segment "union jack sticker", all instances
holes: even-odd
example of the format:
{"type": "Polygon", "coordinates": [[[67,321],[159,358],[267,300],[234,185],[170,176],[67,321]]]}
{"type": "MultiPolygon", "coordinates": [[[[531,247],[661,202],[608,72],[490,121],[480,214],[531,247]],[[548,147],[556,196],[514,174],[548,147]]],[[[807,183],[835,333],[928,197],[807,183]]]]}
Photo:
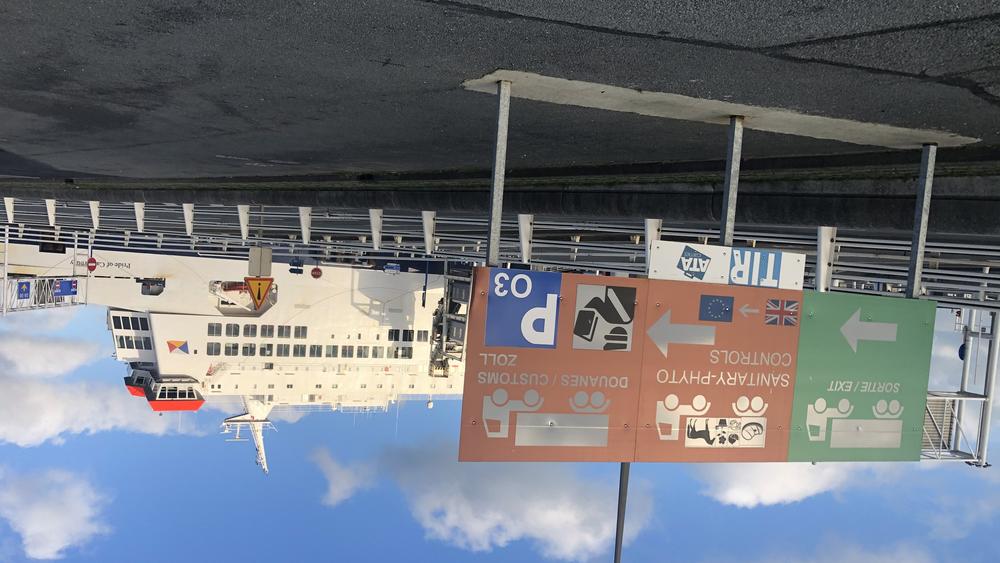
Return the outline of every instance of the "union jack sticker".
{"type": "Polygon", "coordinates": [[[798,326],[799,301],[794,300],[768,299],[766,303],[764,319],[764,324],[776,326],[798,326]]]}

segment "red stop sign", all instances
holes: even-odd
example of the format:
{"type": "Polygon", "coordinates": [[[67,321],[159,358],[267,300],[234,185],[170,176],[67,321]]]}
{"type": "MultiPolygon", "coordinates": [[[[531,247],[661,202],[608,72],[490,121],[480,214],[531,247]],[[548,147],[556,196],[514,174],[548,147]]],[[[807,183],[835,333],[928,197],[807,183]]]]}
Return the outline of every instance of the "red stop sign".
{"type": "Polygon", "coordinates": [[[311,271],[311,276],[315,279],[319,279],[322,275],[322,270],[318,267],[314,267],[311,271]]]}
{"type": "Polygon", "coordinates": [[[87,261],[87,267],[88,271],[92,272],[96,270],[97,266],[97,261],[94,257],[90,257],[87,261]]]}

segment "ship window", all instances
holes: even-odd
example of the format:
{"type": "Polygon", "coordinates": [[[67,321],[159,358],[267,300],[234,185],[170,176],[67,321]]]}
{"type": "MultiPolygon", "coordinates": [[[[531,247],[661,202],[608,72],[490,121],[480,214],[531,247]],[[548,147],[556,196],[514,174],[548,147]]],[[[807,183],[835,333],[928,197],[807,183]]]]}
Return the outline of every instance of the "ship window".
{"type": "Polygon", "coordinates": [[[377,384],[376,388],[380,389],[383,388],[383,384],[377,384]]]}
{"type": "Polygon", "coordinates": [[[274,389],[275,385],[273,384],[268,384],[267,387],[269,389],[274,389]]]}
{"type": "Polygon", "coordinates": [[[387,358],[396,359],[400,358],[399,352],[400,348],[398,347],[392,346],[394,347],[389,347],[387,354],[387,358]]]}
{"type": "Polygon", "coordinates": [[[177,388],[175,387],[169,387],[167,390],[167,396],[166,394],[167,399],[177,399],[177,388]]]}
{"type": "Polygon", "coordinates": [[[367,384],[361,384],[360,387],[361,389],[365,389],[367,388],[367,384]]]}
{"type": "Polygon", "coordinates": [[[322,385],[320,384],[316,384],[315,387],[317,389],[321,389],[322,387],[322,385]]]}
{"type": "Polygon", "coordinates": [[[306,345],[297,344],[293,346],[293,357],[306,357],[306,345]]]}
{"type": "Polygon", "coordinates": [[[247,343],[242,345],[242,356],[251,357],[255,356],[256,348],[255,344],[251,343],[247,343]]]}
{"type": "Polygon", "coordinates": [[[416,336],[416,342],[428,342],[429,336],[429,332],[426,330],[418,330],[416,336]]]}
{"type": "Polygon", "coordinates": [[[225,343],[224,354],[226,356],[236,356],[238,353],[238,343],[225,343]]]}
{"type": "Polygon", "coordinates": [[[253,338],[257,336],[257,325],[251,324],[246,324],[243,328],[243,336],[246,337],[253,338]]]}
{"type": "Polygon", "coordinates": [[[207,334],[209,336],[222,336],[222,327],[221,323],[208,323],[207,334]]]}
{"type": "Polygon", "coordinates": [[[384,358],[384,347],[380,346],[372,346],[372,358],[384,358]]]}
{"type": "Polygon", "coordinates": [[[260,336],[263,338],[274,338],[274,325],[261,325],[260,330],[260,336]]]}
{"type": "Polygon", "coordinates": [[[135,347],[133,339],[131,336],[126,336],[125,339],[125,348],[130,349],[134,349],[135,347]]]}
{"type": "Polygon", "coordinates": [[[370,348],[367,346],[357,346],[357,358],[369,358],[369,352],[370,348]]]}
{"type": "Polygon", "coordinates": [[[217,342],[208,342],[206,345],[206,351],[207,355],[212,356],[219,356],[221,352],[221,344],[217,342]]]}
{"type": "Polygon", "coordinates": [[[225,329],[226,327],[226,337],[238,337],[240,332],[238,324],[232,323],[227,323],[225,329]]]}
{"type": "Polygon", "coordinates": [[[362,334],[360,333],[358,333],[357,338],[360,340],[362,338],[362,334]]]}
{"type": "Polygon", "coordinates": [[[334,358],[338,357],[338,346],[334,345],[327,345],[325,348],[325,356],[329,358],[334,358]]]}
{"type": "Polygon", "coordinates": [[[309,345],[309,357],[322,357],[323,353],[323,347],[320,345],[309,345]]]}
{"type": "Polygon", "coordinates": [[[412,342],[414,338],[414,331],[412,330],[403,330],[402,333],[403,336],[402,339],[405,342],[412,342]]]}
{"type": "Polygon", "coordinates": [[[286,387],[288,389],[293,389],[294,387],[294,385],[292,384],[287,384],[286,387]]]}
{"type": "Polygon", "coordinates": [[[289,338],[291,335],[291,327],[287,325],[280,325],[276,328],[278,328],[278,338],[289,338]]]}
{"type": "Polygon", "coordinates": [[[121,321],[121,317],[119,316],[113,316],[112,319],[113,325],[115,329],[122,329],[121,321]]]}
{"type": "Polygon", "coordinates": [[[144,317],[140,317],[139,320],[140,326],[140,330],[144,331],[148,331],[149,330],[148,319],[144,317]]]}
{"type": "Polygon", "coordinates": [[[289,357],[290,346],[287,344],[277,344],[277,357],[289,357]]]}
{"type": "Polygon", "coordinates": [[[406,359],[413,359],[413,347],[402,347],[400,357],[406,359]]]}
{"type": "Polygon", "coordinates": [[[307,333],[308,327],[304,326],[295,326],[294,333],[295,338],[304,339],[302,338],[307,338],[307,333]]]}
{"type": "Polygon", "coordinates": [[[143,343],[143,346],[145,350],[152,350],[152,347],[151,338],[147,337],[143,337],[142,339],[143,343]]]}
{"type": "Polygon", "coordinates": [[[390,329],[388,332],[388,341],[395,342],[400,340],[400,329],[390,329]]]}
{"type": "Polygon", "coordinates": [[[125,349],[125,340],[124,336],[118,336],[118,348],[121,349],[125,349]]]}
{"type": "Polygon", "coordinates": [[[341,347],[341,358],[354,358],[354,346],[348,346],[346,345],[341,347]]]}
{"type": "Polygon", "coordinates": [[[269,344],[261,344],[260,349],[260,357],[269,357],[273,356],[273,344],[267,343],[269,344]]]}

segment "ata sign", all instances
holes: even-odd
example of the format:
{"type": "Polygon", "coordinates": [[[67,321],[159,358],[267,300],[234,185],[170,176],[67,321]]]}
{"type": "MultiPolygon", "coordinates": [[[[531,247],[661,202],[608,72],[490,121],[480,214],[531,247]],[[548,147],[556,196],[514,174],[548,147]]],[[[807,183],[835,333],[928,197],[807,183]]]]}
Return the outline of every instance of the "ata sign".
{"type": "Polygon", "coordinates": [[[805,255],[778,251],[752,248],[735,248],[668,241],[655,241],[651,247],[649,279],[657,279],[726,284],[733,285],[797,290],[802,288],[805,264],[805,255]]]}
{"type": "Polygon", "coordinates": [[[464,461],[765,461],[849,459],[916,459],[919,449],[935,306],[934,302],[684,282],[482,268],[475,271],[467,334],[466,371],[459,458],[464,461]]]}

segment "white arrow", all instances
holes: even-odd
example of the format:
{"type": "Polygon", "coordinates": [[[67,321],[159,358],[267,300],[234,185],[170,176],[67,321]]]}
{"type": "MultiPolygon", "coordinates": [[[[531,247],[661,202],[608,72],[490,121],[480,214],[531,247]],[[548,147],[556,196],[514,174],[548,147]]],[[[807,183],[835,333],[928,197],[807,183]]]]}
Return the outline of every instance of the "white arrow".
{"type": "Polygon", "coordinates": [[[745,304],[740,307],[739,311],[745,319],[749,314],[759,314],[759,309],[754,308],[750,308],[748,304],[745,304]]]}
{"type": "Polygon", "coordinates": [[[710,325],[682,324],[670,323],[671,311],[667,310],[665,314],[655,323],[648,328],[647,334],[660,350],[664,357],[668,357],[668,344],[715,345],[715,327],[710,325]]]}
{"type": "Polygon", "coordinates": [[[859,340],[889,342],[895,342],[897,337],[897,324],[892,323],[874,322],[866,322],[860,320],[861,309],[859,308],[853,314],[844,324],[841,328],[841,332],[849,345],[856,354],[859,340]]]}

